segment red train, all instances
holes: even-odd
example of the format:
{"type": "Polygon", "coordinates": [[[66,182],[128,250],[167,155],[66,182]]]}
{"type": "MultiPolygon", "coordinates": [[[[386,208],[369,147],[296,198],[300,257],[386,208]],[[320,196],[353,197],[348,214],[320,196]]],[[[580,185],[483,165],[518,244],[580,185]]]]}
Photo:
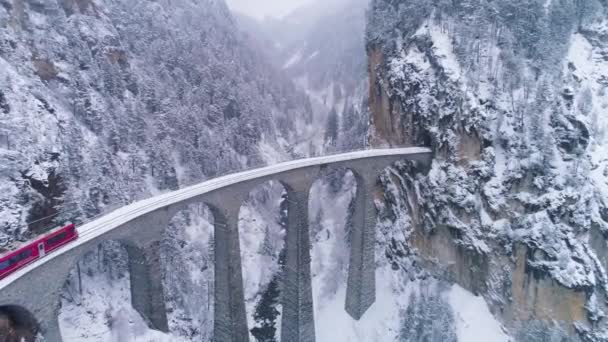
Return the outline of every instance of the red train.
{"type": "Polygon", "coordinates": [[[0,280],[20,268],[38,259],[72,241],[78,238],[78,234],[74,224],[71,224],[54,230],[42,237],[25,244],[16,250],[0,255],[0,280]]]}

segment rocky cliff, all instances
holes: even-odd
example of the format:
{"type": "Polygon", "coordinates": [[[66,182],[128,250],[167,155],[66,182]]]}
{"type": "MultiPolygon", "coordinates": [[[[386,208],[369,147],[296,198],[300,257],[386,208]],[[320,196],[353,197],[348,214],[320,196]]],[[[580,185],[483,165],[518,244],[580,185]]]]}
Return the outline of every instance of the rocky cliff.
{"type": "Polygon", "coordinates": [[[384,174],[386,206],[382,206],[384,248],[390,263],[414,277],[424,274],[455,283],[484,298],[511,336],[519,341],[605,341],[608,337],[605,317],[607,294],[606,257],[608,230],[605,118],[608,80],[608,3],[599,0],[507,1],[409,1],[373,0],[368,17],[367,42],[370,78],[370,104],[373,124],[369,139],[375,146],[432,145],[436,155],[432,168],[424,172],[404,164],[384,174]]]}

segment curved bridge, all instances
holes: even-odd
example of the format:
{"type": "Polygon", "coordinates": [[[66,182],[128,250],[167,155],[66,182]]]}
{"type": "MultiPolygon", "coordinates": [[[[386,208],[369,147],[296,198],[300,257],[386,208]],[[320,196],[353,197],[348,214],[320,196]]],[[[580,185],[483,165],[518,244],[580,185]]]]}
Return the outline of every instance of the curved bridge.
{"type": "Polygon", "coordinates": [[[0,307],[25,324],[36,324],[48,342],[62,342],[57,319],[62,289],[70,271],[83,256],[102,242],[111,240],[124,242],[127,247],[131,277],[132,305],[156,329],[166,331],[168,327],[165,311],[158,248],[148,248],[159,243],[172,217],[190,204],[203,202],[210,207],[214,216],[215,249],[214,340],[218,342],[241,342],[249,339],[243,289],[238,226],[238,211],[253,188],[270,180],[279,180],[287,190],[288,214],[285,262],[282,299],[281,341],[310,342],[315,341],[310,262],[310,239],[308,225],[308,211],[309,189],[325,168],[348,168],[355,174],[357,184],[350,238],[351,248],[345,309],[354,319],[359,319],[375,301],[375,208],[372,194],[377,178],[384,168],[399,160],[409,160],[429,165],[432,157],[431,150],[426,148],[396,148],[390,149],[370,150],[291,161],[275,165],[228,175],[128,205],[78,228],[79,239],[42,259],[31,264],[0,281],[0,307]]]}

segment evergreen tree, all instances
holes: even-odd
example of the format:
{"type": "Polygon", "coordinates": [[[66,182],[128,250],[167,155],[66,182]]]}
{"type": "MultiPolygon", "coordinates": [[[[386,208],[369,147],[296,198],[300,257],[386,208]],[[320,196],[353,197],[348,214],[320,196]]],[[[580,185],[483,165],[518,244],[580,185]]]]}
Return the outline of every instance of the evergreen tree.
{"type": "Polygon", "coordinates": [[[458,342],[455,327],[455,321],[453,312],[449,304],[438,295],[418,295],[413,293],[410,298],[407,308],[402,316],[403,318],[402,325],[399,337],[399,342],[418,342],[422,341],[429,342],[458,342]]]}
{"type": "Polygon", "coordinates": [[[325,137],[325,143],[331,146],[335,146],[339,135],[339,127],[338,116],[335,108],[332,108],[328,115],[326,126],[325,137]]]}
{"type": "Polygon", "coordinates": [[[279,312],[276,307],[279,303],[280,292],[279,285],[279,276],[275,275],[270,282],[267,287],[263,292],[261,297],[255,308],[254,319],[257,324],[254,328],[251,329],[251,333],[257,342],[277,342],[277,335],[276,331],[277,319],[279,312]]]}
{"type": "Polygon", "coordinates": [[[357,118],[358,116],[355,108],[352,104],[344,106],[344,110],[342,116],[342,131],[349,131],[357,128],[357,118]]]}

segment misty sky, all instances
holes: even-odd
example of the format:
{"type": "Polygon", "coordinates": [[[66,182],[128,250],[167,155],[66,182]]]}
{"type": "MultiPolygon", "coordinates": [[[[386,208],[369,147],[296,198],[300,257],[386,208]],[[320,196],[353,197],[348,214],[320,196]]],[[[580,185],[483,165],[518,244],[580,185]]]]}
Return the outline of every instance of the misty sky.
{"type": "Polygon", "coordinates": [[[262,18],[268,16],[279,17],[289,13],[291,11],[302,5],[313,2],[315,0],[226,0],[230,8],[253,17],[262,18]]]}

